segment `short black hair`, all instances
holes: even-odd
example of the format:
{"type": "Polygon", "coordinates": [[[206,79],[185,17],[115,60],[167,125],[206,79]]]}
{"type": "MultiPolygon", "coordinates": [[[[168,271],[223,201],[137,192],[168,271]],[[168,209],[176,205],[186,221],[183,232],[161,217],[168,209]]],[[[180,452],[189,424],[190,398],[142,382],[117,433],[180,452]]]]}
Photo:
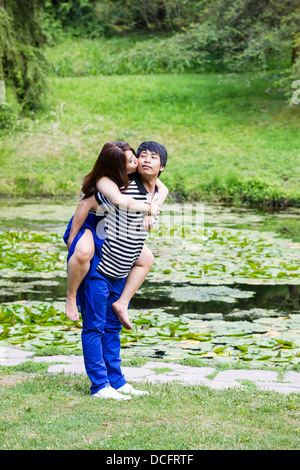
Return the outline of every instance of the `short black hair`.
{"type": "Polygon", "coordinates": [[[146,141],[142,143],[141,143],[137,150],[136,154],[138,159],[141,152],[144,151],[148,150],[157,154],[160,156],[161,166],[166,166],[167,161],[167,157],[168,157],[166,148],[163,145],[153,141],[146,141]]]}

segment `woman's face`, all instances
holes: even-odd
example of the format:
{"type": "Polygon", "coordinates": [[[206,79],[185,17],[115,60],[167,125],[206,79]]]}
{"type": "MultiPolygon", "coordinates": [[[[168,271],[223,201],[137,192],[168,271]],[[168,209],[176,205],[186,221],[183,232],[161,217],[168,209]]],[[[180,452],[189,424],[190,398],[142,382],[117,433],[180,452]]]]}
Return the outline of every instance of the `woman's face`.
{"type": "Polygon", "coordinates": [[[137,159],[131,150],[127,150],[125,151],[126,161],[126,173],[129,174],[134,173],[136,170],[138,165],[138,161],[137,159]]]}

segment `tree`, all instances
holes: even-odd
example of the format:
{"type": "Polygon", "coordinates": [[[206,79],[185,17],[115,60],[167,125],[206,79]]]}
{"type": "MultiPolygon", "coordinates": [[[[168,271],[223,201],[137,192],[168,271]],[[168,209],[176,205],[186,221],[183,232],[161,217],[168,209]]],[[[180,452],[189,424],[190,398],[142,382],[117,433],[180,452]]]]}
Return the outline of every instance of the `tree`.
{"type": "Polygon", "coordinates": [[[199,5],[201,12],[199,19],[199,24],[211,23],[219,34],[218,46],[222,47],[221,41],[225,46],[230,45],[234,46],[234,50],[240,53],[241,57],[250,59],[256,57],[262,61],[270,54],[275,53],[281,50],[283,41],[289,45],[291,56],[291,64],[295,62],[300,53],[300,5],[298,0],[248,0],[200,0],[199,5]]]}
{"type": "Polygon", "coordinates": [[[0,80],[7,82],[12,85],[15,90],[17,98],[23,109],[35,109],[39,106],[41,98],[45,91],[46,87],[46,80],[45,76],[46,66],[46,60],[43,54],[42,49],[46,41],[46,37],[39,22],[41,9],[43,5],[43,0],[0,0],[0,80]]]}

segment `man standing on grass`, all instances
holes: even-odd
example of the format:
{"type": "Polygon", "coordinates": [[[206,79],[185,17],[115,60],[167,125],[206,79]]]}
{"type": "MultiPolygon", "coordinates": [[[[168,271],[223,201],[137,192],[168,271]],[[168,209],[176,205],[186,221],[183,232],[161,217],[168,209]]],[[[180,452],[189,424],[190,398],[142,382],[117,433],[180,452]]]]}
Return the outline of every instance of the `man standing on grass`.
{"type": "MultiPolygon", "coordinates": [[[[112,309],[112,305],[120,296],[123,290],[127,276],[131,270],[133,252],[137,258],[142,250],[146,237],[146,233],[143,228],[143,214],[137,213],[129,215],[127,211],[118,211],[116,216],[115,207],[101,193],[97,193],[96,198],[99,205],[103,205],[106,210],[113,209],[115,216],[115,223],[106,225],[105,241],[102,248],[101,260],[91,277],[89,289],[92,298],[87,300],[92,307],[86,310],[83,319],[82,342],[85,367],[92,384],[91,389],[92,396],[96,398],[112,398],[118,400],[129,400],[131,395],[144,395],[149,393],[136,390],[127,383],[121,369],[120,346],[120,332],[122,328],[120,321],[112,309]],[[116,227],[129,234],[124,237],[116,235],[116,227]],[[122,262],[116,260],[121,253],[122,262]]],[[[152,199],[156,191],[156,182],[160,172],[164,170],[167,159],[167,152],[164,146],[155,142],[145,142],[137,149],[138,163],[138,174],[130,183],[129,187],[122,192],[142,202],[147,202],[152,199]]],[[[109,220],[110,212],[107,217],[109,220]]]]}

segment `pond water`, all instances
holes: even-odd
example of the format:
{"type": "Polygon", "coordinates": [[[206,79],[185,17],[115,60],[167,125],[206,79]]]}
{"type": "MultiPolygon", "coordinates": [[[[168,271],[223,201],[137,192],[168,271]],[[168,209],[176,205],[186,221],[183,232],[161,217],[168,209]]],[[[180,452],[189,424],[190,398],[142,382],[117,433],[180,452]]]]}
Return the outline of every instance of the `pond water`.
{"type": "MultiPolygon", "coordinates": [[[[233,208],[218,204],[169,204],[164,207],[159,219],[147,242],[155,257],[155,263],[145,282],[131,302],[130,315],[135,328],[129,332],[124,330],[121,335],[124,357],[138,356],[161,357],[174,360],[196,357],[204,360],[231,361],[250,361],[254,364],[273,364],[297,365],[300,361],[300,307],[299,303],[300,267],[300,246],[297,235],[300,219],[300,210],[295,208],[273,213],[241,208],[233,208]],[[282,238],[285,227],[293,227],[293,237],[282,238]]],[[[0,203],[1,270],[0,293],[1,304],[0,342],[20,347],[41,350],[56,347],[72,353],[80,353],[80,337],[81,323],[70,322],[64,315],[64,304],[66,289],[66,250],[62,238],[67,222],[76,208],[77,201],[71,200],[50,201],[37,200],[18,203],[2,199],[0,203]]]]}

